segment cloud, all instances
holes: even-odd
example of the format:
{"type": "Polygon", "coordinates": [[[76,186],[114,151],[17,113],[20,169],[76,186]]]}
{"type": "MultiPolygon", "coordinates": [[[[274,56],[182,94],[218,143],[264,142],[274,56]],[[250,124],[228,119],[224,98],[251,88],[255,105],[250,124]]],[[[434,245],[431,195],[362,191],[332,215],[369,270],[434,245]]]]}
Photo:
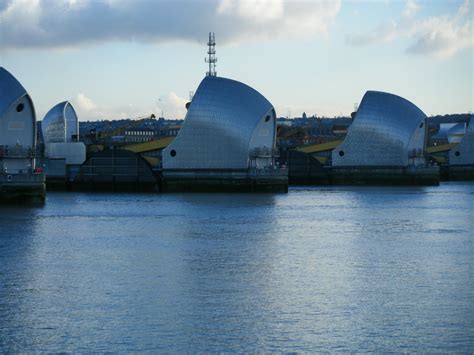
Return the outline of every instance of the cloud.
{"type": "Polygon", "coordinates": [[[408,0],[402,13],[402,18],[405,19],[410,19],[414,17],[417,13],[419,9],[419,5],[417,4],[415,0],[408,0]]]}
{"type": "Polygon", "coordinates": [[[93,101],[93,100],[82,93],[78,93],[75,98],[71,101],[77,113],[80,120],[85,121],[85,120],[92,121],[104,119],[118,119],[129,118],[137,116],[137,112],[133,112],[133,106],[131,105],[126,106],[122,107],[108,107],[103,105],[99,105],[93,101]]]}
{"type": "Polygon", "coordinates": [[[88,112],[92,112],[97,110],[97,106],[92,100],[81,93],[79,93],[74,100],[75,106],[82,111],[88,112]]]}
{"type": "Polygon", "coordinates": [[[412,42],[406,49],[407,53],[426,55],[438,58],[447,58],[451,57],[463,49],[474,47],[473,24],[472,18],[469,16],[471,4],[470,0],[465,0],[460,6],[455,14],[431,17],[421,20],[415,20],[415,16],[419,12],[420,6],[413,0],[408,0],[402,13],[399,20],[383,23],[374,30],[366,33],[359,33],[346,36],[346,42],[351,45],[358,46],[363,46],[384,43],[401,39],[408,39],[412,42]]]}
{"type": "Polygon", "coordinates": [[[465,0],[459,8],[454,16],[447,15],[429,18],[425,20],[416,22],[409,31],[409,35],[414,35],[416,38],[415,42],[407,49],[407,52],[415,54],[426,54],[441,58],[448,58],[454,55],[460,50],[474,47],[473,21],[469,14],[471,8],[471,4],[470,0],[465,0]]]}
{"type": "MultiPolygon", "coordinates": [[[[189,101],[188,98],[181,97],[174,92],[170,92],[167,94],[163,95],[154,103],[146,107],[141,106],[139,107],[131,104],[113,107],[96,103],[94,100],[82,93],[77,94],[72,100],[70,100],[78,115],[80,121],[93,121],[102,120],[125,119],[127,118],[136,119],[153,114],[158,118],[163,114],[166,119],[184,119],[187,111],[184,105],[189,101]]],[[[300,117],[304,111],[309,116],[315,115],[329,117],[343,115],[341,109],[345,112],[351,109],[347,107],[343,109],[337,105],[326,105],[320,104],[317,106],[310,104],[301,104],[297,105],[276,105],[276,112],[279,117],[300,117]]]]}
{"type": "Polygon", "coordinates": [[[0,12],[4,11],[7,7],[9,4],[10,0],[0,0],[0,12]]]}
{"type": "Polygon", "coordinates": [[[284,15],[284,4],[283,0],[264,0],[246,1],[226,0],[222,0],[217,7],[217,14],[236,15],[243,18],[251,19],[256,22],[264,23],[279,19],[281,19],[284,15]]]}
{"type": "Polygon", "coordinates": [[[208,0],[204,1],[186,0],[175,1],[169,0],[158,1],[152,0],[131,1],[126,0],[0,0],[0,45],[5,49],[32,48],[61,48],[115,41],[159,42],[182,40],[200,42],[209,31],[215,31],[218,35],[220,43],[230,43],[250,39],[302,36],[312,36],[326,32],[340,10],[341,0],[328,1],[324,0],[307,2],[275,0],[208,0]]]}
{"type": "Polygon", "coordinates": [[[448,58],[452,56],[462,49],[474,47],[474,39],[472,29],[473,24],[472,20],[460,24],[446,17],[437,17],[419,23],[414,27],[413,31],[416,35],[417,39],[411,46],[407,48],[407,52],[415,54],[425,54],[434,56],[440,58],[448,58]]]}
{"type": "Polygon", "coordinates": [[[398,35],[398,25],[396,21],[391,20],[391,21],[382,24],[375,30],[371,32],[359,34],[354,34],[346,37],[346,42],[352,45],[356,46],[360,46],[376,44],[384,43],[389,42],[395,39],[398,35]]]}
{"type": "Polygon", "coordinates": [[[189,100],[185,98],[179,97],[175,92],[171,92],[166,95],[159,98],[157,108],[157,116],[163,113],[164,117],[171,118],[184,118],[187,111],[185,107],[186,104],[189,100]]]}
{"type": "Polygon", "coordinates": [[[100,105],[82,93],[77,94],[71,101],[81,121],[92,121],[108,119],[120,119],[131,118],[133,119],[140,118],[154,114],[158,118],[163,111],[166,118],[184,118],[186,112],[185,105],[188,100],[179,96],[173,91],[168,94],[160,97],[159,101],[146,107],[138,107],[132,104],[115,107],[111,107],[104,105],[100,105]]]}

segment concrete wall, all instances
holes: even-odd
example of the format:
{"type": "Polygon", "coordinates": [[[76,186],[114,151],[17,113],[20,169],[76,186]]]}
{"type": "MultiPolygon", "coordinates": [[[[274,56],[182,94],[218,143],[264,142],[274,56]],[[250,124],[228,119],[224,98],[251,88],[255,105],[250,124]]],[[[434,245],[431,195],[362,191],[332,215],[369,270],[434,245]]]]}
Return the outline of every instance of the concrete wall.
{"type": "Polygon", "coordinates": [[[74,143],[47,143],[45,146],[45,156],[49,158],[56,159],[65,159],[67,165],[80,165],[84,163],[86,159],[86,146],[81,142],[76,142],[74,143]]]}

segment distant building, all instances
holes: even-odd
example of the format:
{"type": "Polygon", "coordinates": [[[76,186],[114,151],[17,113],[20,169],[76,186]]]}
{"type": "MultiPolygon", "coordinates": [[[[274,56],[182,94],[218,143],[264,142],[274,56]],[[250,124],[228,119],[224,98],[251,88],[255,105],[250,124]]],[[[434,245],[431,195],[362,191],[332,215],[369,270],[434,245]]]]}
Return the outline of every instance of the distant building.
{"type": "Polygon", "coordinates": [[[286,118],[282,117],[278,117],[280,118],[277,118],[277,125],[286,126],[291,127],[293,124],[293,120],[286,118]]]}
{"type": "Polygon", "coordinates": [[[158,138],[170,137],[174,137],[177,136],[178,133],[181,128],[181,125],[180,125],[173,124],[169,125],[162,127],[155,131],[155,136],[158,138]]]}
{"type": "Polygon", "coordinates": [[[125,131],[124,136],[125,142],[126,144],[135,143],[141,143],[150,141],[154,139],[155,135],[155,134],[154,130],[150,129],[142,129],[138,128],[136,129],[129,129],[125,131]]]}

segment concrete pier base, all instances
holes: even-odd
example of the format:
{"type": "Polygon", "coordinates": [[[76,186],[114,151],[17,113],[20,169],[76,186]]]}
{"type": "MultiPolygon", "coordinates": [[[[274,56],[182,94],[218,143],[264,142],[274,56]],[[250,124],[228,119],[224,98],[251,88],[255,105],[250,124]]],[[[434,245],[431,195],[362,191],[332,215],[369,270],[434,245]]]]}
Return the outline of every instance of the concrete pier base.
{"type": "Polygon", "coordinates": [[[288,179],[283,180],[253,179],[249,178],[245,179],[215,179],[217,178],[199,179],[172,178],[170,179],[165,179],[162,186],[163,192],[271,192],[288,193],[288,179]]]}
{"type": "Polygon", "coordinates": [[[331,180],[332,184],[341,185],[428,185],[426,186],[439,185],[440,180],[439,167],[431,167],[333,167],[331,173],[331,180]]]}
{"type": "Polygon", "coordinates": [[[95,181],[82,181],[78,182],[74,181],[75,182],[70,182],[65,185],[61,186],[59,184],[53,185],[48,184],[48,189],[52,190],[54,189],[59,190],[63,189],[67,191],[92,191],[97,192],[101,191],[108,192],[146,192],[155,193],[160,192],[160,188],[157,181],[151,182],[147,181],[141,182],[108,181],[99,182],[95,181]]]}
{"type": "Polygon", "coordinates": [[[19,202],[34,203],[45,203],[45,193],[46,189],[45,184],[45,178],[43,174],[16,174],[14,175],[0,174],[0,202],[3,203],[19,202]]]}
{"type": "Polygon", "coordinates": [[[318,171],[312,171],[306,174],[294,174],[294,173],[289,176],[289,185],[332,185],[331,176],[331,168],[325,168],[318,171]]]}
{"type": "Polygon", "coordinates": [[[472,165],[452,165],[448,167],[448,168],[447,180],[462,181],[460,180],[467,181],[474,181],[474,166],[472,165]]]}
{"type": "Polygon", "coordinates": [[[288,193],[288,177],[286,173],[267,173],[267,175],[256,175],[250,174],[246,171],[207,171],[203,172],[193,171],[168,172],[164,171],[162,177],[162,191],[165,192],[269,192],[288,193]]]}
{"type": "MultiPolygon", "coordinates": [[[[139,155],[129,151],[117,149],[93,153],[81,166],[72,167],[68,166],[66,181],[66,188],[75,191],[108,191],[159,192],[159,179],[152,170],[150,165],[139,155]]],[[[54,185],[53,180],[48,180],[48,188],[54,185]]]]}
{"type": "Polygon", "coordinates": [[[327,185],[331,184],[331,169],[322,165],[319,161],[309,154],[297,151],[289,151],[288,156],[289,172],[288,176],[290,185],[327,185]]]}

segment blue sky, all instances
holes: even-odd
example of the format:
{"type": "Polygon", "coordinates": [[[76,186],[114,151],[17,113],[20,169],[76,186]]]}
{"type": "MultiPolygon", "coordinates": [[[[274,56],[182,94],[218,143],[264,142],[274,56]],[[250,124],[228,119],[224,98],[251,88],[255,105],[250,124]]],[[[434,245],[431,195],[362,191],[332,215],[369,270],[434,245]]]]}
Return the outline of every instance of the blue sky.
{"type": "Polygon", "coordinates": [[[0,64],[16,76],[30,93],[34,101],[39,119],[59,101],[71,100],[82,120],[122,118],[164,113],[166,118],[184,118],[184,106],[190,92],[197,88],[207,69],[204,61],[208,31],[216,32],[218,66],[218,75],[241,81],[257,89],[273,103],[279,116],[300,116],[303,111],[310,115],[348,115],[367,90],[388,91],[405,97],[415,103],[428,115],[473,111],[473,8],[470,0],[323,1],[243,0],[171,1],[133,0],[0,0],[0,64]]]}

